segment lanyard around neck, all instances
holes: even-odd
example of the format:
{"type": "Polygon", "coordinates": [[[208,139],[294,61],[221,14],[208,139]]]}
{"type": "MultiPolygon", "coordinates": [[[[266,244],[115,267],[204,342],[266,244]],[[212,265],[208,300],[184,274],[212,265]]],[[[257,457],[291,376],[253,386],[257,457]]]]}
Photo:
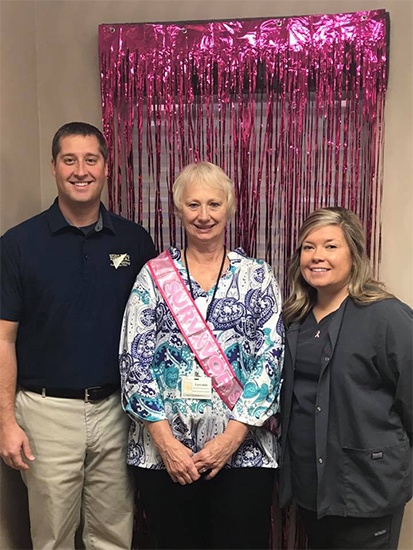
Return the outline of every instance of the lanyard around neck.
{"type": "MultiPolygon", "coordinates": [[[[218,287],[219,281],[221,277],[225,261],[226,255],[226,248],[224,245],[223,251],[223,255],[221,264],[218,276],[215,285],[214,290],[211,301],[208,306],[206,312],[205,321],[207,321],[209,316],[210,311],[215,298],[218,287]]],[[[189,267],[187,259],[187,246],[184,249],[184,257],[186,270],[189,286],[191,296],[193,300],[195,300],[190,274],[189,267]]]]}

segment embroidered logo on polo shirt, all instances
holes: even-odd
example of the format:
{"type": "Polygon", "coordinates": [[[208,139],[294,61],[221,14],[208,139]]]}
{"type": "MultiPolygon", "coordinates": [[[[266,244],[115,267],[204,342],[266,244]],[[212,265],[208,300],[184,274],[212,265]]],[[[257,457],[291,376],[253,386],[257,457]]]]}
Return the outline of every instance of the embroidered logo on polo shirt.
{"type": "Polygon", "coordinates": [[[130,265],[130,258],[129,254],[125,253],[121,254],[109,254],[110,261],[110,265],[117,269],[120,267],[126,267],[130,265]]]}

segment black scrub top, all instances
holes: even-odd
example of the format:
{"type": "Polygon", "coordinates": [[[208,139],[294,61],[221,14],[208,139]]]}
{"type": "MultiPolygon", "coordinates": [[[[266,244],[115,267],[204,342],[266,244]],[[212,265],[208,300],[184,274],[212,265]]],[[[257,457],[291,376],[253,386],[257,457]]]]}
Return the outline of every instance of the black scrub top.
{"type": "Polygon", "coordinates": [[[301,506],[310,510],[317,511],[317,476],[315,438],[315,407],[318,384],[321,366],[321,357],[323,349],[328,340],[328,328],[336,312],[332,312],[317,323],[312,310],[301,324],[298,340],[294,376],[294,387],[289,430],[289,441],[291,456],[292,488],[295,501],[301,506]]]}

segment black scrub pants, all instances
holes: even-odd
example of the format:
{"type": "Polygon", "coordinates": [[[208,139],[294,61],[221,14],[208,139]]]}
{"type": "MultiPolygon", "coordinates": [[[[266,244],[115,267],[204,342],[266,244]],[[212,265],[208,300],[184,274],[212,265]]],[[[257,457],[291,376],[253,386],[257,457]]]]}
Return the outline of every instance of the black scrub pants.
{"type": "Polygon", "coordinates": [[[397,550],[404,510],[404,505],[395,510],[392,514],[375,518],[368,518],[329,516],[318,519],[316,512],[299,507],[299,513],[309,540],[309,545],[312,550],[324,549],[333,550],[397,550]]]}
{"type": "Polygon", "coordinates": [[[223,469],[211,480],[202,479],[184,486],[173,482],[166,470],[154,470],[132,467],[143,508],[147,518],[149,531],[153,538],[156,549],[239,549],[260,550],[269,548],[271,520],[271,506],[275,475],[275,469],[255,468],[223,469]]]}

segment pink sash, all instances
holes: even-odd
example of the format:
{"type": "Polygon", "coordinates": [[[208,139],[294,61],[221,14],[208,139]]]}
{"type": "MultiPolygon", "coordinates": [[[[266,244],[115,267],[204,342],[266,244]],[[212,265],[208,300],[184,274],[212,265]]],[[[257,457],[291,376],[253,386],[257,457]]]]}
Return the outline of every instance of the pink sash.
{"type": "Polygon", "coordinates": [[[154,280],[174,318],[181,332],[200,364],[206,375],[210,377],[214,388],[224,403],[232,410],[243,389],[224,353],[201,314],[184,283],[168,251],[164,251],[156,258],[149,261],[148,266],[154,280]]]}

